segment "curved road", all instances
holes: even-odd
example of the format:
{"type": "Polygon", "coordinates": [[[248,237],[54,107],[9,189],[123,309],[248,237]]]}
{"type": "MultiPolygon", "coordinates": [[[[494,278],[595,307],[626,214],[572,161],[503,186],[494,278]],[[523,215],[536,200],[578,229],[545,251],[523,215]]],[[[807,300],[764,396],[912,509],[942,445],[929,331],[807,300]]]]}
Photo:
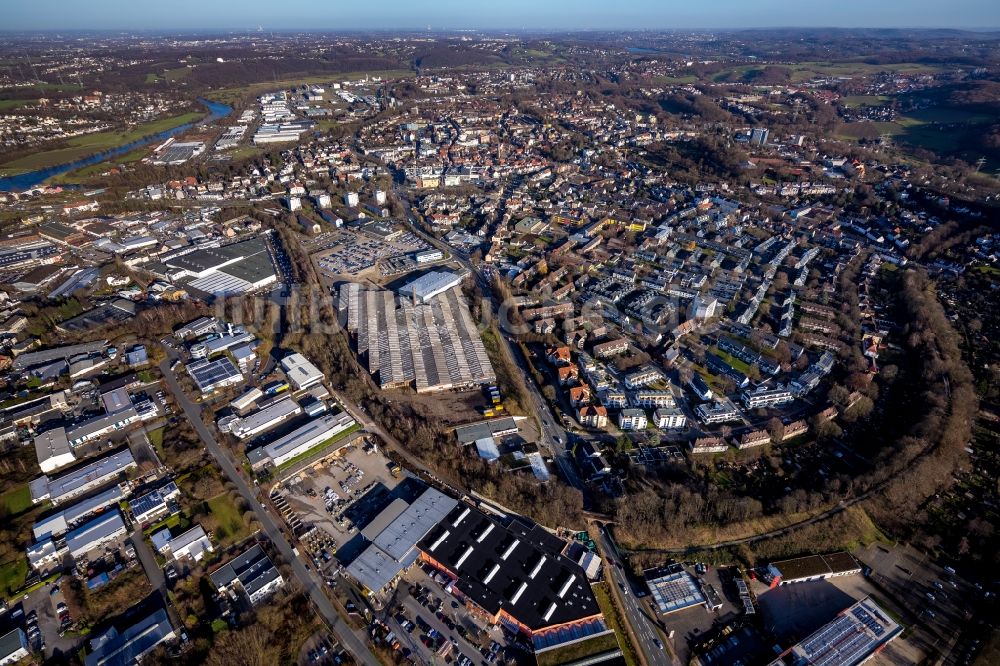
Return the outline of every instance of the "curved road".
{"type": "Polygon", "coordinates": [[[271,514],[259,500],[256,490],[249,485],[227,454],[220,446],[202,420],[200,407],[191,401],[180,386],[170,365],[178,356],[168,347],[168,357],[158,365],[168,387],[210,453],[216,460],[226,475],[235,485],[239,493],[249,502],[264,532],[291,567],[294,574],[339,643],[359,661],[369,666],[379,666],[379,663],[368,648],[366,642],[349,627],[338,614],[323,588],[320,580],[312,570],[307,568],[295,553],[271,514]]]}

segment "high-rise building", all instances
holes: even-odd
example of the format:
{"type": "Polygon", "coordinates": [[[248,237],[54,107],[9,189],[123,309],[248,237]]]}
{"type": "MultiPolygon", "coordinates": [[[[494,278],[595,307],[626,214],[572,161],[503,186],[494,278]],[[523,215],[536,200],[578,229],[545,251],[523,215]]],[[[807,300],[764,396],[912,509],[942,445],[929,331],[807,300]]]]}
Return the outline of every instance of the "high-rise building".
{"type": "Polygon", "coordinates": [[[754,145],[763,146],[767,142],[768,134],[768,130],[765,128],[754,128],[751,134],[750,143],[754,145]]]}

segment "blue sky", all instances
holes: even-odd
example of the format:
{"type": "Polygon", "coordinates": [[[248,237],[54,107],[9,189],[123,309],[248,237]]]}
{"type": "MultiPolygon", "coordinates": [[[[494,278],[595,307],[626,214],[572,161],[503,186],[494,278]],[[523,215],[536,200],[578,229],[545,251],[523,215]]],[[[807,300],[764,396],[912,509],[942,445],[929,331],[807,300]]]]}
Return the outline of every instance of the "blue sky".
{"type": "Polygon", "coordinates": [[[429,25],[435,29],[528,29],[565,30],[619,28],[666,29],[803,26],[846,27],[1000,27],[1000,0],[615,0],[370,0],[366,2],[333,0],[0,0],[3,29],[254,29],[260,24],[266,29],[424,29],[429,25]]]}

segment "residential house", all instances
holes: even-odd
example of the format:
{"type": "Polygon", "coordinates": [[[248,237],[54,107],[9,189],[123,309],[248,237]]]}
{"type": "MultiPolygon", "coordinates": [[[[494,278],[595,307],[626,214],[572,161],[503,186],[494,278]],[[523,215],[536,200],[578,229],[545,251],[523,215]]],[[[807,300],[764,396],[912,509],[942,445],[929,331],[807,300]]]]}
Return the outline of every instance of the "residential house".
{"type": "Polygon", "coordinates": [[[642,430],[646,428],[648,424],[647,416],[645,411],[640,409],[624,409],[620,412],[618,421],[619,427],[623,430],[642,430]]]}

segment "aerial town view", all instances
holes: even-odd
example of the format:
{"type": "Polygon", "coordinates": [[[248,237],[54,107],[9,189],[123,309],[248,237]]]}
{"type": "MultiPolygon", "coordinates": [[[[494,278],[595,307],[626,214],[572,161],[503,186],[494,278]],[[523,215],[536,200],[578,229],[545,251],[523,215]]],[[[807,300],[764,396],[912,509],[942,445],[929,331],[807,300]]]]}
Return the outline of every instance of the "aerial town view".
{"type": "Polygon", "coordinates": [[[3,4],[0,25],[0,665],[133,666],[408,665],[505,666],[1000,666],[1000,4],[983,0],[812,3],[671,0],[327,3],[319,0],[180,2],[38,0],[3,4]]]}

